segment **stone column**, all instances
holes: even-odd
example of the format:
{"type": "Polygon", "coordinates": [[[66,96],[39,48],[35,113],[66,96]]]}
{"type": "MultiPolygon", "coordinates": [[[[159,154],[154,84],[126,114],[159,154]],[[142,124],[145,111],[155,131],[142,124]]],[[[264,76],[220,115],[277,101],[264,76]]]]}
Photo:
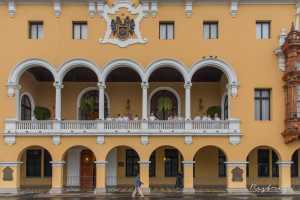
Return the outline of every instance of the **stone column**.
{"type": "Polygon", "coordinates": [[[21,166],[22,162],[17,161],[15,162],[0,162],[0,177],[1,175],[0,182],[0,194],[14,194],[14,195],[19,193],[20,185],[20,174],[21,166]]]}
{"type": "Polygon", "coordinates": [[[142,89],[142,120],[147,120],[148,118],[148,108],[147,110],[148,106],[148,90],[149,84],[147,82],[143,82],[141,85],[142,89]]]}
{"type": "Polygon", "coordinates": [[[195,192],[194,187],[194,182],[193,178],[194,180],[193,171],[193,167],[195,163],[195,161],[182,161],[184,170],[184,187],[183,192],[186,193],[193,193],[195,192]]]}
{"type": "Polygon", "coordinates": [[[281,193],[285,194],[289,194],[294,192],[291,186],[291,164],[294,162],[290,161],[279,161],[277,162],[279,169],[279,187],[281,191],[281,193]]]}
{"type": "Polygon", "coordinates": [[[151,161],[139,161],[140,167],[140,177],[141,181],[145,184],[142,185],[142,189],[145,194],[149,194],[150,193],[150,189],[149,172],[149,168],[151,161]]]}
{"type": "Polygon", "coordinates": [[[21,98],[20,100],[21,92],[21,87],[22,89],[21,85],[16,85],[15,88],[15,92],[16,108],[16,118],[17,120],[21,120],[21,98]]]}
{"type": "Polygon", "coordinates": [[[104,113],[105,115],[104,111],[105,103],[104,105],[105,99],[105,89],[106,87],[104,83],[100,82],[96,85],[98,85],[99,91],[99,118],[100,120],[104,120],[104,116],[105,118],[104,113]]]}
{"type": "Polygon", "coordinates": [[[191,120],[191,89],[192,83],[185,83],[184,87],[185,89],[185,119],[187,120],[191,120]]]}
{"type": "Polygon", "coordinates": [[[61,119],[61,90],[63,87],[64,86],[60,83],[56,82],[54,84],[55,89],[56,87],[56,92],[55,107],[55,120],[56,120],[60,121],[61,119]]]}
{"type": "Polygon", "coordinates": [[[230,161],[225,163],[227,166],[227,191],[230,193],[237,193],[241,194],[245,193],[245,194],[249,193],[249,190],[247,188],[247,180],[246,173],[247,161],[230,161]]]}
{"type": "Polygon", "coordinates": [[[48,192],[51,194],[59,194],[63,193],[63,170],[65,162],[66,161],[52,161],[50,162],[52,165],[52,187],[50,191],[48,192]]]}
{"type": "Polygon", "coordinates": [[[95,161],[96,167],[96,187],[94,192],[97,196],[97,194],[102,194],[106,193],[106,167],[107,161],[101,160],[97,160],[99,161],[95,161]]]}

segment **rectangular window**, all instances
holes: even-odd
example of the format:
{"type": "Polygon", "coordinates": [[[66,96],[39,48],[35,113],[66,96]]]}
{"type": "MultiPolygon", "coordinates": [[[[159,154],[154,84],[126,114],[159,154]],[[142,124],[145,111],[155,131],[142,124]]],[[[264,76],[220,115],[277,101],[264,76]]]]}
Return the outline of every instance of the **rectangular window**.
{"type": "Polygon", "coordinates": [[[297,177],[299,176],[298,163],[298,151],[297,151],[293,154],[292,158],[293,164],[292,162],[291,169],[291,176],[293,177],[297,177]]]}
{"type": "Polygon", "coordinates": [[[41,159],[42,159],[41,155],[41,150],[27,150],[26,153],[27,158],[26,161],[26,177],[41,177],[41,159]]]}
{"type": "Polygon", "coordinates": [[[88,35],[88,29],[87,22],[83,21],[84,22],[73,22],[73,39],[76,40],[83,40],[87,39],[88,35]]]}
{"type": "Polygon", "coordinates": [[[126,150],[126,177],[133,177],[138,175],[139,171],[139,163],[138,165],[139,158],[137,154],[134,150],[130,149],[131,150],[126,150]]]}
{"type": "Polygon", "coordinates": [[[151,177],[155,177],[156,175],[156,152],[153,152],[150,157],[150,161],[149,172],[149,176],[151,177]]]}
{"type": "Polygon", "coordinates": [[[209,39],[218,39],[219,36],[218,31],[219,27],[218,29],[218,22],[215,21],[211,22],[208,21],[203,23],[203,31],[204,39],[208,40],[209,39]]]}
{"type": "Polygon", "coordinates": [[[166,149],[165,152],[165,177],[176,177],[178,173],[178,165],[179,161],[178,156],[178,151],[175,149],[166,149]]]}
{"type": "Polygon", "coordinates": [[[29,39],[36,39],[36,40],[44,38],[43,37],[43,22],[41,21],[30,21],[29,24],[29,39]]]}
{"type": "Polygon", "coordinates": [[[52,166],[50,162],[52,161],[51,157],[48,151],[46,150],[44,150],[44,176],[47,177],[52,177],[52,166]]]}
{"type": "Polygon", "coordinates": [[[224,153],[220,150],[218,152],[218,169],[219,169],[218,171],[219,177],[226,177],[226,157],[224,153]]]}
{"type": "Polygon", "coordinates": [[[173,36],[175,36],[174,31],[175,33],[175,26],[174,22],[160,22],[159,25],[159,30],[160,34],[159,39],[162,40],[172,40],[176,37],[173,36]]]}
{"type": "Polygon", "coordinates": [[[255,89],[255,120],[259,120],[261,121],[266,120],[270,120],[271,119],[270,114],[270,102],[271,90],[269,89],[255,89]]]}
{"type": "Polygon", "coordinates": [[[270,31],[271,33],[271,22],[269,21],[257,21],[256,24],[256,35],[257,39],[269,39],[271,36],[270,31]]]}
{"type": "Polygon", "coordinates": [[[279,170],[277,162],[278,162],[278,157],[276,153],[276,151],[275,153],[272,149],[272,177],[279,177],[279,170]]]}
{"type": "Polygon", "coordinates": [[[258,149],[257,154],[258,152],[258,177],[269,177],[270,173],[268,172],[270,172],[269,165],[269,150],[267,149],[258,149]]]}

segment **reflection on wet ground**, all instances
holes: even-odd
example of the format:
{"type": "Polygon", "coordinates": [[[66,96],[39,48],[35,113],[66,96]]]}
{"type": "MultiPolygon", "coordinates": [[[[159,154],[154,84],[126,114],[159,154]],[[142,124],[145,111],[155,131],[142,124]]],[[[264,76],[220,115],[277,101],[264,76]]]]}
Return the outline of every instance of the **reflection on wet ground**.
{"type": "Polygon", "coordinates": [[[142,198],[138,197],[132,199],[130,194],[125,194],[98,196],[79,194],[78,195],[66,196],[53,197],[37,195],[25,195],[21,197],[0,197],[0,200],[31,200],[29,199],[38,200],[114,200],[118,199],[123,200],[133,199],[156,200],[300,200],[300,195],[286,196],[273,195],[263,196],[233,196],[218,194],[213,195],[213,194],[184,195],[178,194],[156,194],[142,198]]]}

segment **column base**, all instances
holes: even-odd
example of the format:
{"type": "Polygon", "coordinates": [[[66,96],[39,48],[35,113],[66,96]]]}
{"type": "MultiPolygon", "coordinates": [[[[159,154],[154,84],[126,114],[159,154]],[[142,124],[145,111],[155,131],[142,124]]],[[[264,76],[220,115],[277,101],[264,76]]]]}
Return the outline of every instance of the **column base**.
{"type": "Polygon", "coordinates": [[[290,187],[286,187],[288,188],[280,188],[280,193],[283,194],[293,194],[296,192],[290,187]]]}
{"type": "Polygon", "coordinates": [[[49,192],[49,194],[62,194],[63,192],[63,188],[54,188],[52,187],[49,192]]]}
{"type": "Polygon", "coordinates": [[[20,189],[18,188],[0,188],[0,194],[7,194],[16,195],[20,193],[20,189]]]}
{"type": "Polygon", "coordinates": [[[228,188],[226,189],[229,194],[237,194],[242,195],[240,194],[244,195],[248,195],[251,194],[249,190],[246,188],[228,188]]]}
{"type": "Polygon", "coordinates": [[[96,195],[102,195],[106,194],[106,188],[95,188],[94,193],[96,195]]]}
{"type": "Polygon", "coordinates": [[[194,194],[195,193],[195,189],[193,188],[183,188],[182,192],[185,194],[194,194]]]}
{"type": "Polygon", "coordinates": [[[144,187],[146,188],[142,188],[143,193],[146,194],[146,195],[151,193],[151,191],[149,187],[144,187]]]}

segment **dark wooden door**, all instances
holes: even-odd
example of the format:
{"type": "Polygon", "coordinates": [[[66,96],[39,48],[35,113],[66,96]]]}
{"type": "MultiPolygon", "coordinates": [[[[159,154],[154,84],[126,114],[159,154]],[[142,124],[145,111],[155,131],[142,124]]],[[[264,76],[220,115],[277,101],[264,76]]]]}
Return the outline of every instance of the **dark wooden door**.
{"type": "Polygon", "coordinates": [[[90,150],[82,150],[81,153],[81,157],[80,176],[80,184],[82,189],[90,189],[95,187],[95,162],[94,164],[95,158],[93,154],[90,150]]]}

